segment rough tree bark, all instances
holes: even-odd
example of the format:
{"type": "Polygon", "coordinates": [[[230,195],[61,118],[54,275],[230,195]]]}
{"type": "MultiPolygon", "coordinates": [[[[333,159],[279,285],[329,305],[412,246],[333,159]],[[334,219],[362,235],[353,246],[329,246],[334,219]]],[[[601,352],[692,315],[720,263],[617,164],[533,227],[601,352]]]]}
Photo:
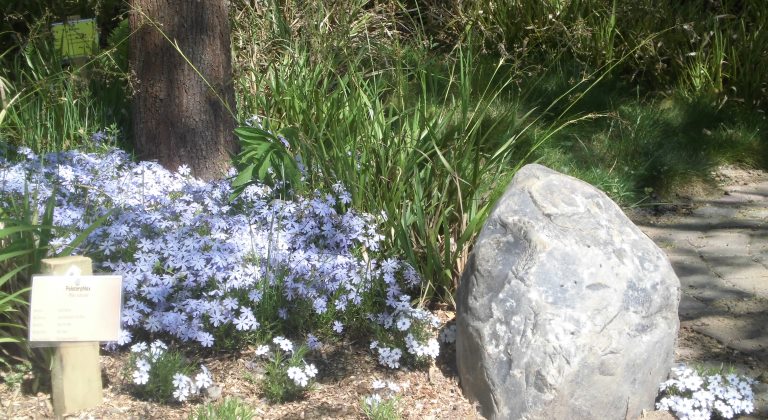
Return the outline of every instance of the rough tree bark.
{"type": "Polygon", "coordinates": [[[235,108],[230,45],[230,26],[226,0],[132,0],[131,29],[138,30],[130,39],[130,65],[138,82],[138,88],[132,104],[134,141],[140,158],[156,160],[171,171],[183,164],[189,165],[194,176],[209,180],[223,175],[229,167],[230,158],[237,150],[237,143],[234,136],[235,118],[224,104],[224,100],[234,113],[235,108]],[[154,25],[155,24],[172,40],[176,41],[180,50],[214,88],[215,92],[154,25]]]}

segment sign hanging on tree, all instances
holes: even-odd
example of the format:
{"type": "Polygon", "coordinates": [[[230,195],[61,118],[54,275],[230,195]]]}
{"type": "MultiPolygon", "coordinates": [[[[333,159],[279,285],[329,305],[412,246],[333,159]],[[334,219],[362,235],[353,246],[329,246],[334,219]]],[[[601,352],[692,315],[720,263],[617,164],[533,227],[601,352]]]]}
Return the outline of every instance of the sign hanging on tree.
{"type": "Polygon", "coordinates": [[[55,42],[55,46],[61,57],[67,59],[71,59],[84,58],[92,55],[98,51],[98,32],[95,19],[75,19],[63,22],[53,23],[51,27],[55,42]]]}

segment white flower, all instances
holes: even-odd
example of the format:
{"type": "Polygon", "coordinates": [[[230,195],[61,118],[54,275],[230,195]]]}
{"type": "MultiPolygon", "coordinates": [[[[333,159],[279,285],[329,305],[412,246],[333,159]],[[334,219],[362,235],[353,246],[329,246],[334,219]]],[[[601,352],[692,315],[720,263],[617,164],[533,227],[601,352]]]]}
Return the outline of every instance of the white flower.
{"type": "Polygon", "coordinates": [[[211,375],[209,371],[205,366],[201,365],[201,372],[196,375],[195,379],[195,383],[198,389],[202,389],[207,388],[212,384],[212,379],[211,375]]]}
{"type": "Polygon", "coordinates": [[[178,169],[178,174],[182,176],[183,177],[189,176],[191,173],[191,169],[188,165],[184,164],[182,164],[178,169]]]}
{"type": "Polygon", "coordinates": [[[132,346],[131,347],[131,352],[138,353],[143,352],[147,350],[147,344],[144,342],[139,342],[141,343],[137,343],[132,346]]]}
{"type": "Polygon", "coordinates": [[[143,385],[147,383],[149,378],[149,376],[148,371],[141,370],[137,370],[133,372],[134,383],[138,385],[143,385]]]}
{"type": "Polygon", "coordinates": [[[278,337],[273,338],[273,342],[279,346],[283,351],[288,352],[293,352],[293,345],[291,341],[281,336],[276,336],[278,337]]]}
{"type": "Polygon", "coordinates": [[[179,401],[183,402],[184,401],[188,398],[190,394],[190,390],[186,387],[182,387],[176,389],[173,394],[174,398],[175,398],[179,401]]]}
{"type": "Polygon", "coordinates": [[[309,364],[305,366],[304,372],[308,378],[313,378],[317,375],[318,371],[316,367],[313,364],[309,364]]]}
{"type": "Polygon", "coordinates": [[[372,382],[372,388],[375,390],[377,390],[385,388],[387,386],[386,382],[378,379],[377,379],[372,382]]]}
{"type": "Polygon", "coordinates": [[[175,390],[173,394],[175,398],[179,401],[185,401],[191,394],[195,394],[197,391],[194,384],[190,378],[180,373],[176,373],[173,377],[173,383],[175,390]]]}
{"type": "Polygon", "coordinates": [[[258,356],[263,356],[269,353],[269,347],[266,345],[262,345],[258,347],[257,347],[255,351],[255,355],[258,356]]]}
{"type": "Polygon", "coordinates": [[[189,379],[189,378],[182,374],[178,373],[176,373],[175,375],[174,373],[172,384],[177,388],[179,388],[185,385],[189,379]]]}
{"type": "Polygon", "coordinates": [[[147,372],[151,369],[151,365],[149,363],[146,359],[141,358],[136,360],[136,369],[142,371],[147,372]]]}
{"type": "Polygon", "coordinates": [[[720,417],[730,419],[737,415],[751,413],[754,408],[753,401],[754,397],[751,387],[752,379],[739,377],[730,373],[725,379],[720,375],[711,375],[703,378],[695,371],[682,365],[673,368],[673,378],[661,384],[660,390],[667,393],[675,391],[681,395],[665,395],[657,404],[657,409],[670,411],[681,419],[709,419],[715,411],[720,417]],[[746,387],[741,383],[748,383],[746,387]]]}
{"type": "Polygon", "coordinates": [[[366,405],[370,407],[374,407],[378,405],[382,402],[382,400],[381,396],[377,394],[373,394],[372,396],[366,397],[364,401],[366,405]]]}
{"type": "Polygon", "coordinates": [[[400,387],[397,383],[393,382],[388,382],[387,387],[391,392],[396,393],[400,392],[401,388],[400,387]]]}
{"type": "Polygon", "coordinates": [[[290,367],[287,371],[288,377],[293,380],[293,381],[297,386],[306,387],[309,379],[305,373],[300,368],[294,367],[290,367]]]}
{"type": "Polygon", "coordinates": [[[167,346],[162,342],[158,340],[157,340],[150,345],[150,355],[152,360],[155,361],[167,350],[167,346]]]}
{"type": "Polygon", "coordinates": [[[410,326],[411,322],[408,318],[404,317],[399,317],[396,325],[398,330],[402,331],[406,331],[410,326]]]}

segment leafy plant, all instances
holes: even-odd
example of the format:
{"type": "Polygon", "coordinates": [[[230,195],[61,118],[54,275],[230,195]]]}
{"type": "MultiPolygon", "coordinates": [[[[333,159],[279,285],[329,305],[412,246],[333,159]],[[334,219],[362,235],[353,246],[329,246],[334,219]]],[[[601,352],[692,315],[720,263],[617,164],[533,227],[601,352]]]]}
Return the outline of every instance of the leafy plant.
{"type": "Polygon", "coordinates": [[[363,414],[370,420],[396,420],[401,418],[397,405],[399,401],[397,394],[401,389],[399,385],[393,382],[378,380],[373,381],[372,385],[373,391],[371,395],[361,398],[360,403],[363,414]]]}
{"type": "Polygon", "coordinates": [[[140,398],[163,402],[174,400],[185,401],[197,395],[212,384],[212,377],[206,367],[201,365],[201,372],[191,379],[192,367],[181,353],[176,351],[169,351],[166,345],[158,340],[149,345],[142,342],[133,345],[129,365],[134,369],[130,372],[132,379],[135,394],[140,398]]]}
{"type": "MultiPolygon", "coordinates": [[[[615,64],[600,69],[567,88],[541,110],[523,108],[515,84],[520,72],[504,59],[488,63],[479,52],[461,44],[439,59],[412,43],[391,46],[399,59],[380,68],[377,59],[384,54],[373,46],[360,46],[354,55],[336,45],[319,45],[323,53],[308,50],[305,38],[287,40],[291,44],[258,75],[254,68],[249,90],[269,93],[248,99],[253,113],[262,112],[274,132],[292,126],[291,146],[306,168],[305,178],[308,188],[327,191],[338,182],[351,192],[351,206],[374,214],[384,211],[388,254],[404,256],[423,278],[420,293],[421,302],[440,301],[450,304],[471,246],[495,200],[518,167],[533,160],[533,152],[564,128],[602,117],[598,112],[569,112],[579,100],[608,74],[615,64]]],[[[247,158],[240,161],[267,172],[266,160],[250,162],[247,158]]],[[[242,173],[240,183],[255,177],[252,170],[242,173]]]]}
{"type": "Polygon", "coordinates": [[[190,417],[191,420],[238,420],[256,418],[256,412],[250,407],[239,399],[231,398],[225,398],[224,400],[216,403],[210,402],[199,407],[190,417]]]}
{"type": "Polygon", "coordinates": [[[25,361],[32,361],[35,368],[45,370],[49,368],[50,352],[48,348],[31,348],[26,339],[26,332],[29,316],[29,294],[32,276],[41,272],[41,262],[44,258],[69,256],[109,217],[110,211],[100,217],[87,220],[80,220],[78,228],[74,231],[65,232],[53,225],[56,215],[56,186],[50,185],[42,188],[30,181],[35,171],[40,176],[39,167],[33,164],[23,169],[29,172],[30,178],[16,179],[7,175],[7,166],[0,160],[0,190],[5,191],[0,203],[0,274],[0,322],[0,344],[4,344],[0,358],[0,363],[7,364],[9,358],[25,361]],[[67,238],[63,241],[59,240],[59,246],[53,251],[51,245],[57,235],[67,238]],[[14,191],[6,190],[12,184],[18,188],[14,191]]]}
{"type": "Polygon", "coordinates": [[[36,206],[32,207],[32,200],[28,189],[20,204],[9,207],[0,206],[0,272],[4,273],[0,278],[0,324],[0,344],[13,344],[12,348],[4,345],[0,362],[8,367],[8,358],[23,360],[33,359],[39,367],[47,368],[48,364],[47,351],[38,352],[29,347],[26,341],[26,332],[28,320],[29,294],[32,274],[39,273],[41,261],[48,254],[48,244],[51,238],[54,203],[52,199],[47,200],[41,221],[36,206]]]}
{"type": "Polygon", "coordinates": [[[263,345],[257,349],[256,354],[267,358],[265,367],[266,373],[262,385],[262,390],[266,398],[273,402],[284,402],[294,400],[310,389],[318,372],[313,364],[308,364],[303,360],[309,350],[308,346],[300,345],[296,349],[291,341],[278,335],[273,340],[272,350],[269,346],[263,345]]]}
{"type": "Polygon", "coordinates": [[[296,159],[289,150],[290,144],[287,135],[292,137],[292,130],[286,128],[276,133],[254,126],[243,126],[235,129],[235,133],[240,139],[241,150],[236,159],[240,164],[239,173],[232,183],[234,190],[234,195],[241,193],[246,187],[259,183],[266,184],[274,187],[281,181],[283,191],[287,187],[300,190],[302,175],[296,159]]]}
{"type": "Polygon", "coordinates": [[[397,406],[398,398],[392,398],[382,399],[375,394],[361,399],[361,410],[366,418],[370,420],[397,420],[401,418],[397,406]]]}
{"type": "Polygon", "coordinates": [[[32,369],[32,365],[28,362],[24,362],[11,365],[6,365],[6,369],[0,373],[0,377],[2,377],[3,382],[12,387],[20,387],[24,379],[24,376],[28,374],[32,369]]]}

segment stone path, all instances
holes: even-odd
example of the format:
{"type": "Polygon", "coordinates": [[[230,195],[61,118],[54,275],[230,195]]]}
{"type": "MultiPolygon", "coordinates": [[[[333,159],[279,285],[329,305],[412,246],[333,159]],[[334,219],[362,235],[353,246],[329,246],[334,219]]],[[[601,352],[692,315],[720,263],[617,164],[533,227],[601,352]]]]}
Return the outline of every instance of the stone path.
{"type": "Polygon", "coordinates": [[[677,351],[677,359],[719,366],[733,366],[740,371],[768,383],[768,174],[761,171],[749,171],[725,167],[716,173],[720,185],[681,204],[666,207],[656,214],[633,214],[632,218],[638,226],[666,252],[680,280],[683,294],[680,306],[681,333],[677,351]]]}

